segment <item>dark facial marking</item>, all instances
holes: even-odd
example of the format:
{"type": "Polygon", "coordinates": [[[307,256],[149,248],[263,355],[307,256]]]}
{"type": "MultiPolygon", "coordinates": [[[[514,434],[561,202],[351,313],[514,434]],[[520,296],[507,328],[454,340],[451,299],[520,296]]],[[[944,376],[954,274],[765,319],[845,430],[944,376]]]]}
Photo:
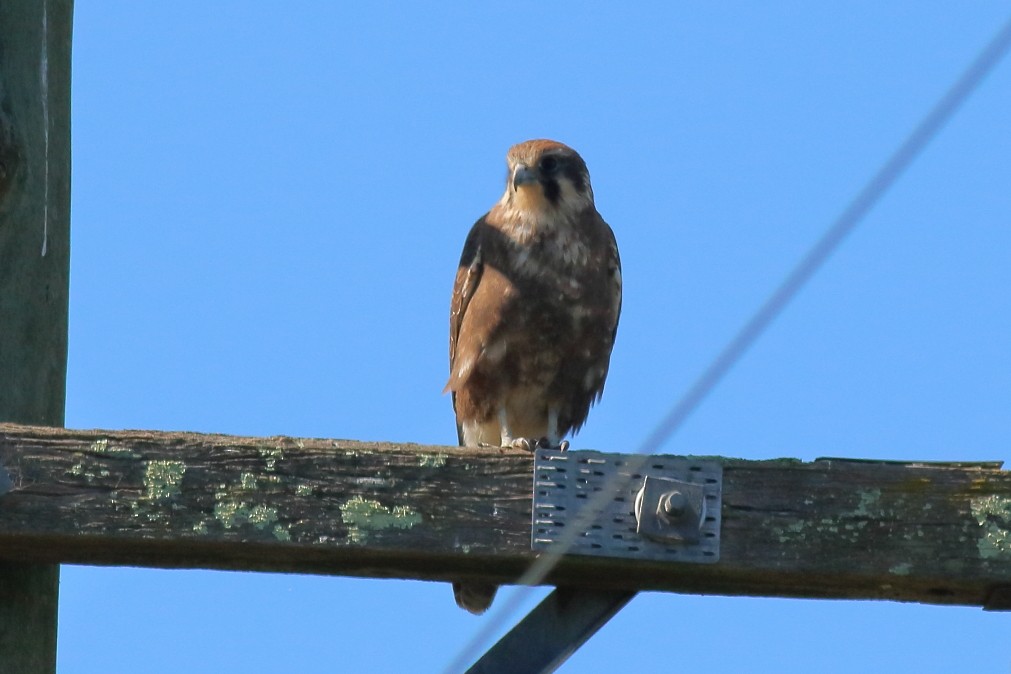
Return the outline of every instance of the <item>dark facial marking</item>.
{"type": "Polygon", "coordinates": [[[569,163],[565,157],[549,154],[542,157],[538,163],[541,184],[544,191],[545,198],[553,205],[557,205],[560,198],[561,189],[557,181],[557,176],[565,172],[569,163]]]}
{"type": "Polygon", "coordinates": [[[543,188],[545,197],[552,205],[557,205],[560,198],[560,187],[558,183],[554,178],[546,177],[541,177],[541,184],[543,188]]]}
{"type": "Polygon", "coordinates": [[[582,193],[586,191],[586,186],[584,174],[580,167],[576,165],[576,162],[565,162],[561,169],[563,175],[570,180],[577,192],[582,193]]]}

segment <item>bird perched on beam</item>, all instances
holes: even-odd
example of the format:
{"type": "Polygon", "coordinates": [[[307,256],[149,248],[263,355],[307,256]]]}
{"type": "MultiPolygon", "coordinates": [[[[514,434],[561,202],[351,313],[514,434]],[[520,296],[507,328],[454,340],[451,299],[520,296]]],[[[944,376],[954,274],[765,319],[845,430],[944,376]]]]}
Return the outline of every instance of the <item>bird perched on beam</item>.
{"type": "MultiPolygon", "coordinates": [[[[508,175],[504,196],[472,228],[466,240],[454,284],[450,316],[450,376],[444,391],[452,392],[459,442],[466,446],[520,447],[529,450],[542,446],[567,448],[564,436],[581,428],[593,403],[601,397],[621,308],[621,277],[619,256],[613,232],[596,210],[586,163],[574,149],[552,140],[533,140],[514,145],[507,154],[508,175]]],[[[480,615],[489,607],[496,591],[494,584],[453,583],[457,605],[480,615]]]]}

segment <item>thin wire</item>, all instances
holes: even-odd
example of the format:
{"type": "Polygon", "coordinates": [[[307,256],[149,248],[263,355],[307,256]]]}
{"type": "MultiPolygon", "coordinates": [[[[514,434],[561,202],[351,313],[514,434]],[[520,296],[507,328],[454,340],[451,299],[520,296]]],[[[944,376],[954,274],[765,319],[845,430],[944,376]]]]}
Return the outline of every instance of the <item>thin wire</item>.
{"type": "Polygon", "coordinates": [[[1011,48],[1011,17],[996,34],[887,160],[850,202],[829,228],[734,336],[680,398],[641,444],[635,456],[627,463],[628,475],[614,475],[579,512],[572,524],[552,547],[540,555],[516,582],[519,588],[489,616],[482,627],[459,652],[446,671],[452,673],[463,670],[527,597],[534,585],[541,584],[579,537],[599,516],[618,490],[627,487],[631,480],[630,475],[639,472],[656,452],[677,430],[719,382],[761,335],[910,165],[1011,48]]]}

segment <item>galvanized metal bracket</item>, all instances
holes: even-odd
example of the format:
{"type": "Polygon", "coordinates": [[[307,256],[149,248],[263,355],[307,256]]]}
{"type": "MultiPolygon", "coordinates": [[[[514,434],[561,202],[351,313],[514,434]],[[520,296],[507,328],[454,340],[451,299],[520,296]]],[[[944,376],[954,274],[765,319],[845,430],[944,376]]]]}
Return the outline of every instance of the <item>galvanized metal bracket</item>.
{"type": "Polygon", "coordinates": [[[569,451],[539,449],[535,451],[531,543],[533,550],[547,550],[558,542],[567,528],[581,523],[580,510],[605,490],[613,492],[599,516],[578,535],[566,554],[574,554],[694,563],[714,563],[719,561],[722,482],[722,464],[713,460],[664,455],[647,457],[585,450],[569,451]]]}

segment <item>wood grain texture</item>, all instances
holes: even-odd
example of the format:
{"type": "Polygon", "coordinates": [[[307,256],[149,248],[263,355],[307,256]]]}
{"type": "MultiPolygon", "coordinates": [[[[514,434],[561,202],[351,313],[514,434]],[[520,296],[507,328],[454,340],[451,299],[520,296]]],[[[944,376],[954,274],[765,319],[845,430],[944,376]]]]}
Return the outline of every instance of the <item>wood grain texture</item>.
{"type": "MultiPolygon", "coordinates": [[[[72,0],[3,0],[0,4],[0,421],[62,426],[64,415],[69,283],[70,215],[70,105],[72,0]]],[[[41,674],[56,671],[59,567],[53,564],[0,564],[0,671],[24,674],[41,674]]]]}
{"type": "MultiPolygon", "coordinates": [[[[516,579],[533,558],[529,543],[532,458],[523,451],[291,438],[256,438],[135,431],[79,431],[0,425],[0,460],[11,476],[12,490],[0,498],[0,555],[9,559],[73,563],[259,570],[438,580],[477,578],[507,583],[516,579]]],[[[748,461],[725,459],[721,562],[697,565],[567,556],[548,580],[560,585],[763,596],[889,599],[944,604],[984,605],[1011,585],[1011,475],[996,464],[920,464],[827,460],[805,463],[792,460],[748,461]]]]}
{"type": "Polygon", "coordinates": [[[70,78],[72,3],[64,0],[16,0],[0,3],[0,327],[0,421],[58,426],[63,424],[67,348],[70,236],[70,78]],[[42,78],[44,56],[46,78],[42,78]]]}

